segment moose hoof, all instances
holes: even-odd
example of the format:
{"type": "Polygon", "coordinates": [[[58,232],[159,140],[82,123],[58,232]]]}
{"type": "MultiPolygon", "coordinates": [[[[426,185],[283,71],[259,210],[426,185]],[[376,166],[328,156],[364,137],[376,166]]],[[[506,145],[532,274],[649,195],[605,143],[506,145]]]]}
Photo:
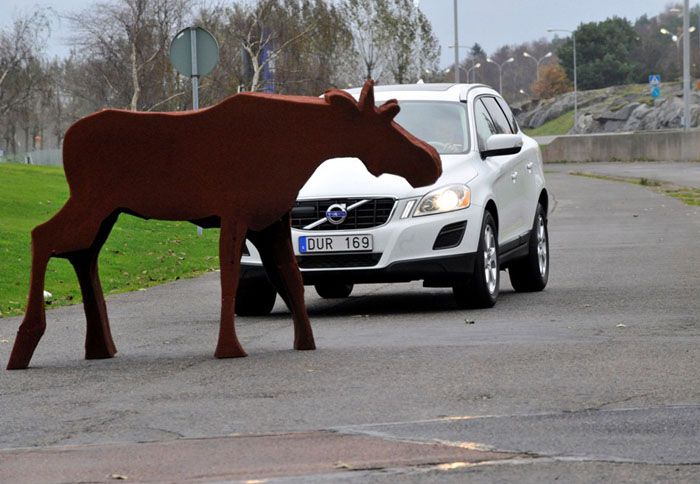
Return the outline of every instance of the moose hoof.
{"type": "Polygon", "coordinates": [[[223,348],[217,348],[215,352],[215,357],[220,359],[225,358],[237,358],[246,357],[247,353],[239,346],[235,347],[223,348]]]}
{"type": "Polygon", "coordinates": [[[22,369],[26,369],[29,365],[35,349],[44,333],[44,327],[37,330],[27,331],[19,331],[16,338],[7,367],[8,370],[22,369]]]}
{"type": "Polygon", "coordinates": [[[313,338],[312,338],[301,341],[295,341],[294,345],[294,349],[297,350],[301,351],[314,350],[316,349],[315,343],[313,338]]]}
{"type": "Polygon", "coordinates": [[[105,359],[114,357],[117,352],[116,348],[112,347],[104,347],[100,348],[86,348],[85,358],[86,360],[99,359],[105,359]]]}

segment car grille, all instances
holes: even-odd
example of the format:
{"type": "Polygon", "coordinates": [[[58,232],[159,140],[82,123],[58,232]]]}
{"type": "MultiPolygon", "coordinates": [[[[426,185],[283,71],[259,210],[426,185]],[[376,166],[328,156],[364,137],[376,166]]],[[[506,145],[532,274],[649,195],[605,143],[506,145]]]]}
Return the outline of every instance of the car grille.
{"type": "Polygon", "coordinates": [[[351,267],[373,267],[378,263],[382,255],[381,253],[365,253],[363,254],[349,254],[317,255],[297,256],[297,260],[299,268],[308,269],[344,268],[351,267]]]}
{"type": "MultiPolygon", "coordinates": [[[[380,226],[387,222],[392,212],[395,202],[394,198],[379,198],[372,199],[360,206],[349,211],[346,219],[341,224],[337,225],[326,222],[315,227],[310,230],[342,230],[365,229],[380,226]]],[[[364,199],[358,198],[335,198],[333,199],[305,200],[296,202],[291,213],[293,228],[300,229],[325,217],[325,212],[332,204],[344,204],[348,207],[364,199]]]]}

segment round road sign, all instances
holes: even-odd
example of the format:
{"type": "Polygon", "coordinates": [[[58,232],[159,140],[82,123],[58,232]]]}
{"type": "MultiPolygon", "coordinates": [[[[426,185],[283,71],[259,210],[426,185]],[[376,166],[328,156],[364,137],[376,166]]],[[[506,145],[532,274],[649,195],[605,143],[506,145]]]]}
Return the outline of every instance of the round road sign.
{"type": "Polygon", "coordinates": [[[218,61],[219,46],[216,40],[211,33],[200,27],[188,27],[177,33],[171,43],[170,48],[170,59],[177,71],[184,75],[189,77],[196,76],[203,76],[209,73],[214,68],[218,61]],[[193,44],[195,48],[193,56],[193,44]]]}

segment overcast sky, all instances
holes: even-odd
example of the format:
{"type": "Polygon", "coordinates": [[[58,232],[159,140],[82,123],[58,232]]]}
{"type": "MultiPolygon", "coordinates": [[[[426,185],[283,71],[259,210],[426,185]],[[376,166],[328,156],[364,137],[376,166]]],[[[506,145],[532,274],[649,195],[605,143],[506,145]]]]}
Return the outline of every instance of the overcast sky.
{"type": "MultiPolygon", "coordinates": [[[[546,32],[547,28],[574,29],[580,22],[599,21],[614,15],[626,17],[633,20],[645,13],[653,16],[662,11],[667,4],[674,3],[667,0],[458,0],[459,44],[468,46],[478,41],[489,54],[501,45],[519,43],[553,35],[546,32]]],[[[449,65],[455,56],[450,46],[454,43],[453,18],[453,0],[420,0],[420,6],[430,20],[442,46],[442,67],[449,65]]],[[[50,6],[59,12],[80,10],[95,2],[93,0],[0,0],[0,26],[5,27],[16,12],[31,9],[36,5],[50,6]]],[[[54,27],[54,33],[50,41],[49,54],[63,56],[69,51],[65,40],[68,33],[68,26],[57,21],[54,27]]],[[[696,23],[698,19],[691,19],[691,23],[696,23]]],[[[691,5],[698,3],[691,0],[691,5]]]]}

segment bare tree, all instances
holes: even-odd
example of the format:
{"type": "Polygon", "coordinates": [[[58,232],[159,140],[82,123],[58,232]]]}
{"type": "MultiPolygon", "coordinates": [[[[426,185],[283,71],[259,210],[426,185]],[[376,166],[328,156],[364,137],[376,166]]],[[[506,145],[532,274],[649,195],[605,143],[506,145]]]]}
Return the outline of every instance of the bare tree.
{"type": "Polygon", "coordinates": [[[79,13],[66,16],[77,33],[73,40],[80,63],[91,64],[92,69],[102,83],[108,88],[105,103],[111,105],[115,102],[134,110],[148,107],[169,97],[174,75],[167,64],[167,51],[170,39],[182,27],[191,7],[191,0],[117,0],[110,2],[99,2],[79,13]],[[151,89],[150,96],[143,100],[144,88],[151,89]]]}
{"type": "Polygon", "coordinates": [[[33,109],[39,102],[42,88],[46,81],[46,75],[42,65],[45,45],[49,32],[50,23],[44,11],[38,11],[32,14],[20,16],[5,30],[0,30],[0,128],[5,148],[12,153],[17,153],[17,131],[19,127],[24,133],[23,149],[27,149],[33,139],[33,125],[37,124],[33,109]]]}
{"type": "Polygon", "coordinates": [[[343,0],[341,7],[353,37],[355,51],[360,59],[363,69],[363,77],[377,79],[381,77],[388,56],[387,47],[388,34],[382,21],[382,17],[388,10],[388,0],[343,0]]]}
{"type": "Polygon", "coordinates": [[[387,61],[388,67],[395,83],[415,82],[425,70],[432,71],[436,69],[440,53],[439,43],[432,31],[431,24],[413,0],[389,0],[384,7],[387,10],[379,12],[380,20],[387,35],[382,39],[386,43],[387,61]]]}
{"type": "Polygon", "coordinates": [[[0,31],[0,116],[27,102],[43,79],[43,73],[40,67],[40,60],[44,53],[45,45],[49,32],[49,20],[43,11],[38,11],[30,15],[18,17],[6,31],[0,31]]]}

